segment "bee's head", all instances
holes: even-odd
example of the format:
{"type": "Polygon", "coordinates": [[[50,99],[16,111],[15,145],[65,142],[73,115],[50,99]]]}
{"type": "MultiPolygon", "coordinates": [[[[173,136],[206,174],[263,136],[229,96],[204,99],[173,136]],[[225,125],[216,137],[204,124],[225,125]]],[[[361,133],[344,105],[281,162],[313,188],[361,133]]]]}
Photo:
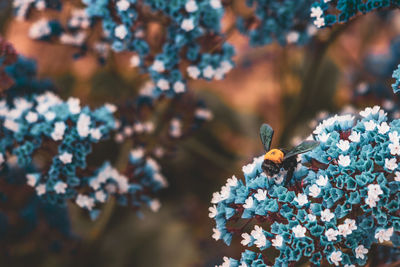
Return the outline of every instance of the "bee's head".
{"type": "Polygon", "coordinates": [[[284,158],[284,154],[281,150],[277,149],[272,149],[264,155],[264,160],[269,160],[277,164],[278,164],[282,163],[284,158]]]}

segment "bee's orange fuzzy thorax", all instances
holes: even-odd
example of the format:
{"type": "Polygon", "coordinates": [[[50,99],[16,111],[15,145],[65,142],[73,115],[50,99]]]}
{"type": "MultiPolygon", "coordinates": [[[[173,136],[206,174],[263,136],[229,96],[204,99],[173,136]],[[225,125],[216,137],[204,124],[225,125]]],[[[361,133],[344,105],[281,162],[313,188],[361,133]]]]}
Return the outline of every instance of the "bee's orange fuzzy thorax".
{"type": "Polygon", "coordinates": [[[278,164],[282,163],[284,157],[284,153],[281,150],[277,149],[272,149],[264,155],[264,160],[269,160],[273,162],[278,164]]]}

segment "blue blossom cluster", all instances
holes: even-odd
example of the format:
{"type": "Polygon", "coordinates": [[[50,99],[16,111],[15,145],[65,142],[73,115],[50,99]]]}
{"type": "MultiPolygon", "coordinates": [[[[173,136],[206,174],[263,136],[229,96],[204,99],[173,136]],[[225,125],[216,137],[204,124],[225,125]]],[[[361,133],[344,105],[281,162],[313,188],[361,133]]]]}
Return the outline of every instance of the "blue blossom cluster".
{"type": "Polygon", "coordinates": [[[397,8],[400,6],[400,2],[397,0],[318,0],[312,5],[311,10],[311,16],[314,21],[314,25],[320,28],[333,25],[337,23],[341,23],[349,21],[350,19],[359,14],[364,14],[370,12],[375,11],[379,9],[391,7],[392,8],[397,8]]]}
{"type": "Polygon", "coordinates": [[[73,10],[70,18],[64,27],[59,22],[42,19],[34,23],[31,28],[29,34],[31,38],[41,40],[53,40],[55,36],[62,43],[76,46],[86,51],[89,47],[88,40],[89,30],[96,26],[98,20],[102,25],[103,33],[91,47],[103,56],[107,55],[110,46],[115,52],[127,51],[132,52],[131,65],[149,73],[157,89],[164,94],[170,95],[181,94],[187,90],[186,79],[192,79],[221,80],[233,66],[232,58],[234,51],[232,47],[225,42],[220,23],[224,10],[220,0],[184,1],[178,1],[170,2],[150,0],[82,0],[86,8],[73,10]],[[156,43],[154,37],[161,41],[156,43]]]}
{"type": "Polygon", "coordinates": [[[37,194],[48,200],[51,204],[61,203],[66,198],[72,197],[76,192],[75,188],[81,184],[77,176],[77,168],[86,168],[86,157],[91,151],[92,144],[96,143],[108,137],[115,124],[112,112],[114,107],[107,105],[92,111],[87,107],[80,107],[79,99],[69,98],[67,102],[62,100],[53,93],[48,92],[38,95],[32,95],[31,99],[19,97],[15,98],[12,103],[8,103],[4,100],[0,101],[1,140],[0,149],[2,164],[15,157],[21,167],[29,166],[34,158],[42,153],[49,153],[53,154],[53,159],[47,171],[42,175],[38,174],[29,176],[28,183],[36,189],[37,194]]]}
{"type": "Polygon", "coordinates": [[[263,157],[255,158],[253,162],[243,167],[244,182],[232,176],[219,192],[214,193],[209,216],[216,221],[213,237],[217,240],[222,240],[229,245],[234,235],[241,235],[241,244],[246,247],[255,247],[257,252],[245,251],[240,260],[225,258],[225,266],[258,266],[262,264],[277,266],[286,266],[305,258],[318,267],[328,263],[335,266],[353,266],[366,264],[371,245],[378,243],[390,244],[394,247],[400,247],[400,216],[399,212],[400,196],[400,171],[398,163],[400,154],[400,120],[389,121],[385,112],[378,105],[361,111],[357,116],[350,115],[336,116],[327,119],[320,123],[309,138],[317,140],[321,143],[317,148],[298,157],[298,165],[288,186],[282,186],[287,174],[281,173],[273,177],[267,177],[262,168],[263,157]],[[275,249],[279,251],[277,258],[268,258],[267,254],[275,249]]]}
{"type": "Polygon", "coordinates": [[[310,18],[309,10],[314,0],[286,1],[260,0],[247,0],[246,2],[249,7],[254,7],[254,12],[253,16],[243,17],[239,17],[237,21],[238,29],[243,33],[249,36],[251,45],[258,46],[266,45],[276,40],[282,45],[289,44],[304,44],[308,42],[311,37],[315,35],[317,29],[313,24],[310,18]]]}
{"type": "Polygon", "coordinates": [[[154,194],[161,189],[166,187],[168,184],[166,180],[160,172],[161,168],[153,158],[146,156],[144,148],[140,147],[131,150],[129,164],[126,169],[125,173],[121,173],[112,167],[108,162],[104,163],[102,167],[97,170],[94,176],[83,178],[79,194],[76,196],[75,201],[77,205],[89,211],[92,219],[96,219],[101,210],[95,208],[104,203],[112,196],[116,197],[118,203],[124,206],[128,205],[135,208],[140,208],[143,203],[148,205],[152,211],[158,211],[161,205],[158,199],[152,198],[154,194]]]}

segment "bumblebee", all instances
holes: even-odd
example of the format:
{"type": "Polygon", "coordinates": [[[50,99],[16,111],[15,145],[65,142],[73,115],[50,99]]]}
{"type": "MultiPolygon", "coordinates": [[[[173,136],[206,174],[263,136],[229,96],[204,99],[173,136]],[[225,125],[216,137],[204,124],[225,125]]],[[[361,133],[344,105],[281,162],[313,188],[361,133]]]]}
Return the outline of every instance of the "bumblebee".
{"type": "Polygon", "coordinates": [[[289,151],[284,149],[270,149],[271,142],[273,137],[274,131],[271,126],[267,124],[263,124],[260,129],[260,137],[263,144],[266,152],[262,166],[263,170],[268,177],[272,177],[279,174],[283,171],[287,172],[286,173],[285,186],[289,183],[293,175],[295,169],[298,163],[297,159],[297,155],[310,151],[317,147],[320,143],[318,141],[310,140],[305,140],[300,144],[289,151]]]}

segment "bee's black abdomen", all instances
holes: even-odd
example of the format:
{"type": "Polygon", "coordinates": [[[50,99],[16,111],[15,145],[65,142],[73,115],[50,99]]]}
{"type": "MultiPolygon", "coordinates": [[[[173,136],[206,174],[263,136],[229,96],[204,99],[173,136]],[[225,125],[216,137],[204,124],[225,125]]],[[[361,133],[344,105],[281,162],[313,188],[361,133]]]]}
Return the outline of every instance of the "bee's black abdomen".
{"type": "Polygon", "coordinates": [[[279,173],[282,166],[280,165],[282,164],[277,164],[270,160],[264,160],[263,165],[262,163],[262,168],[264,171],[266,175],[271,177],[279,173]]]}
{"type": "Polygon", "coordinates": [[[298,163],[297,158],[297,157],[295,156],[285,159],[282,164],[284,169],[288,172],[287,173],[285,184],[287,185],[291,182],[290,181],[292,178],[294,171],[297,166],[298,163]]]}
{"type": "Polygon", "coordinates": [[[291,157],[283,161],[283,167],[285,170],[294,169],[295,169],[298,163],[297,161],[297,157],[295,156],[293,157],[291,157]]]}

